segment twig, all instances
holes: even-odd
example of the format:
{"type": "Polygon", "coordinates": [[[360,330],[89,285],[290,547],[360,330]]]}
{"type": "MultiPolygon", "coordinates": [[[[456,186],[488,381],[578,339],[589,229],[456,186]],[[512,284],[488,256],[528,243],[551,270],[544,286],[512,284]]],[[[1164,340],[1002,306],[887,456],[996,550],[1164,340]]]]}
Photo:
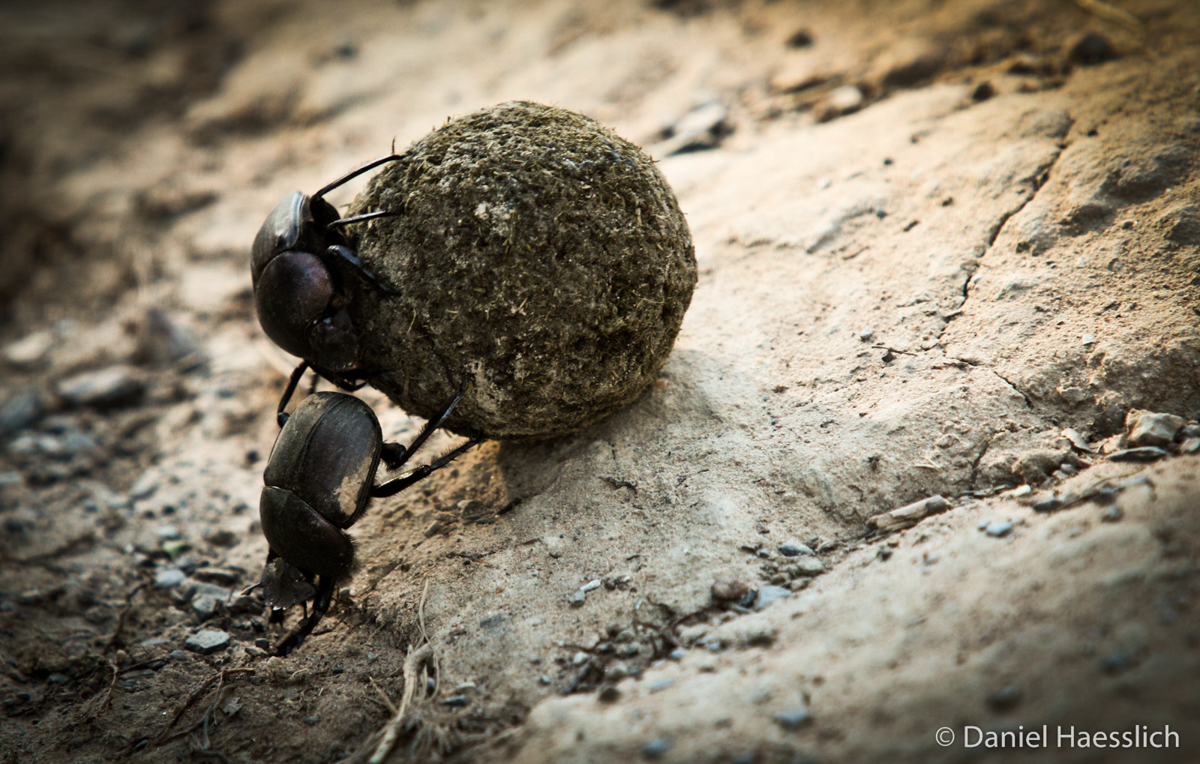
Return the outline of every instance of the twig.
{"type": "Polygon", "coordinates": [[[1135,32],[1143,32],[1143,26],[1141,21],[1131,14],[1108,3],[1101,0],[1076,0],[1077,4],[1083,9],[1104,19],[1118,23],[1135,32]]]}
{"type": "Polygon", "coordinates": [[[410,652],[405,661],[403,672],[405,684],[401,704],[395,715],[383,729],[381,739],[373,754],[368,760],[368,764],[382,764],[394,747],[407,716],[408,709],[414,697],[418,684],[425,684],[418,681],[418,672],[433,653],[431,644],[427,642],[420,648],[410,652]]]}
{"type": "MultiPolygon", "coordinates": [[[[199,687],[191,693],[189,697],[180,708],[172,719],[152,742],[157,745],[168,739],[167,734],[187,711],[191,707],[206,693],[213,682],[217,681],[219,685],[223,683],[225,676],[243,673],[255,673],[255,668],[238,668],[236,669],[225,669],[203,681],[199,687]]],[[[188,730],[176,734],[181,735],[186,734],[192,730],[188,730]]],[[[208,713],[206,712],[204,719],[207,719],[208,713]]],[[[199,726],[198,722],[192,729],[199,726]]]]}

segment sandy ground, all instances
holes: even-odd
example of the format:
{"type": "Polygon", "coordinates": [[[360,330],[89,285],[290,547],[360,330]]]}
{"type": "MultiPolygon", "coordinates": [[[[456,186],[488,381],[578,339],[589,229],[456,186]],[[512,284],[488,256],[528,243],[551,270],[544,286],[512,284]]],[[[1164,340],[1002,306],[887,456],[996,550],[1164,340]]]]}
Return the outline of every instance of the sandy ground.
{"type": "MultiPolygon", "coordinates": [[[[0,315],[0,758],[7,762],[367,760],[403,695],[410,699],[389,761],[735,762],[902,761],[1188,762],[1200,759],[1200,485],[1200,167],[1200,11],[1184,0],[891,2],[572,2],[169,3],[146,0],[0,7],[0,203],[6,213],[0,315]],[[516,98],[582,111],[647,149],[676,191],[695,241],[700,280],[675,348],[656,384],[632,406],[577,434],[534,444],[487,442],[411,491],[376,502],[353,530],[360,564],[315,634],[289,658],[268,654],[282,631],[245,587],[257,581],[267,549],[256,509],[280,391],[294,362],[263,336],[254,315],[247,251],[265,216],[289,190],[312,191],[353,166],[416,140],[450,118],[516,98]],[[404,664],[427,642],[430,662],[404,664]]],[[[389,439],[409,440],[423,424],[365,388],[389,439]]],[[[330,201],[348,205],[366,180],[336,191],[330,201]]],[[[431,455],[457,441],[438,434],[431,455]]]]}

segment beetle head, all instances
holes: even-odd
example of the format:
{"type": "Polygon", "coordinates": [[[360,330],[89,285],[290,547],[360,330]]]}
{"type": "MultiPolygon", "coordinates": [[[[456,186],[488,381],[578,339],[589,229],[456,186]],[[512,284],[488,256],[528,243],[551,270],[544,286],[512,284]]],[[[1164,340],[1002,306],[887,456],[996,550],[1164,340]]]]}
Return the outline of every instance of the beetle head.
{"type": "Polygon", "coordinates": [[[287,195],[268,216],[256,236],[252,249],[251,268],[255,302],[260,323],[270,339],[286,351],[330,371],[349,371],[357,365],[359,353],[358,340],[347,312],[336,292],[333,275],[320,255],[330,246],[344,242],[340,233],[327,227],[338,217],[336,209],[322,198],[313,199],[297,191],[287,195]]]}

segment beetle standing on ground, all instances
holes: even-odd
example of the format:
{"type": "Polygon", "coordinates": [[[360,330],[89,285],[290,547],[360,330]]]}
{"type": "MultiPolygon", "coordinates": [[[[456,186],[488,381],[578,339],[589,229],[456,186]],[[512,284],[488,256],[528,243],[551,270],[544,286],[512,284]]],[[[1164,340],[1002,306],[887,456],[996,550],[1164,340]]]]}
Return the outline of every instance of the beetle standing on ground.
{"type": "Polygon", "coordinates": [[[292,375],[296,382],[308,367],[343,389],[353,390],[362,386],[354,380],[363,378],[358,337],[347,309],[349,298],[345,280],[351,273],[388,295],[397,293],[362,266],[340,229],[348,225],[397,213],[379,210],[342,219],[324,195],[371,169],[404,157],[394,153],[375,160],[335,180],[310,197],[298,191],[290,192],[269,215],[256,235],[252,248],[251,267],[255,304],[261,326],[269,338],[286,351],[305,360],[292,375]]]}
{"type": "Polygon", "coordinates": [[[437,460],[380,485],[373,484],[381,459],[392,470],[400,468],[452,412],[464,394],[461,390],[437,419],[429,421],[408,449],[397,443],[384,443],[378,420],[369,406],[356,397],[338,392],[322,392],[309,395],[290,416],[282,412],[295,387],[295,374],[280,406],[282,429],[273,448],[264,475],[264,487],[260,502],[260,520],[270,548],[260,585],[272,610],[271,622],[281,622],[285,608],[313,600],[312,612],[276,648],[277,655],[287,655],[311,633],[331,604],[336,582],[351,571],[354,557],[353,543],[345,531],[362,516],[371,498],[391,496],[431,474],[482,440],[475,436],[437,460]]]}

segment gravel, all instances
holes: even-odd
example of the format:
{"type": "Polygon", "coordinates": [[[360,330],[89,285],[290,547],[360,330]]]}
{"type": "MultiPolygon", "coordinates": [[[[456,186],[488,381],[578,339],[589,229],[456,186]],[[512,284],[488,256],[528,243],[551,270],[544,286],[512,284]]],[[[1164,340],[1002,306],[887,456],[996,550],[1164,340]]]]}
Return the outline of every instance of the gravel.
{"type": "Polygon", "coordinates": [[[231,636],[224,631],[216,629],[203,629],[187,637],[184,643],[185,649],[203,655],[209,655],[226,648],[231,642],[231,636]]]}

